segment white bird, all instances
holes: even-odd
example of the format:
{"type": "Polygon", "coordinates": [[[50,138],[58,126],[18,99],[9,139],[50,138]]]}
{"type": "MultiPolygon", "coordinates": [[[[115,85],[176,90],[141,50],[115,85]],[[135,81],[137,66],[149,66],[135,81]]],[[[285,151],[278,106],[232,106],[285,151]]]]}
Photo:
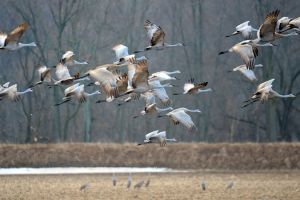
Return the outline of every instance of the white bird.
{"type": "Polygon", "coordinates": [[[13,31],[8,34],[3,32],[0,33],[0,49],[15,50],[19,49],[23,47],[36,47],[36,45],[34,42],[27,44],[21,43],[19,42],[23,34],[28,28],[29,27],[28,23],[24,22],[16,27],[13,31]]]}
{"type": "MultiPolygon", "coordinates": [[[[182,94],[187,94],[191,95],[196,94],[210,92],[212,92],[212,89],[210,88],[206,89],[202,89],[205,88],[208,84],[208,82],[196,83],[195,82],[195,81],[192,77],[188,82],[184,84],[183,90],[184,90],[182,94]]],[[[180,93],[173,93],[173,95],[180,95],[180,93]]]]}
{"type": "Polygon", "coordinates": [[[167,106],[171,104],[171,100],[168,95],[165,89],[167,87],[174,87],[174,85],[168,83],[166,84],[161,84],[159,80],[154,80],[152,79],[148,80],[149,88],[154,94],[161,102],[164,106],[167,106]]]}
{"type": "Polygon", "coordinates": [[[280,33],[290,30],[294,30],[300,32],[300,17],[295,18],[283,17],[278,20],[276,25],[276,29],[280,31],[280,33]]]}
{"type": "Polygon", "coordinates": [[[69,101],[73,98],[75,98],[77,99],[79,103],[84,103],[88,97],[99,94],[101,94],[101,92],[100,91],[96,91],[92,93],[86,93],[84,90],[84,85],[80,85],[80,83],[77,83],[65,89],[64,93],[64,97],[62,102],[54,105],[56,105],[56,106],[60,105],[69,101]]]}
{"type": "Polygon", "coordinates": [[[116,45],[111,49],[115,52],[117,61],[114,62],[114,64],[118,64],[126,61],[130,58],[135,58],[135,55],[133,54],[129,54],[128,51],[128,47],[122,44],[117,44],[119,45],[116,45]]]}
{"type": "MultiPolygon", "coordinates": [[[[26,89],[25,91],[19,92],[17,90],[17,84],[14,84],[14,85],[7,87],[3,87],[5,88],[0,91],[0,100],[7,98],[12,101],[15,101],[16,102],[20,100],[20,96],[30,92],[32,92],[34,91],[30,88],[26,89]]],[[[9,84],[10,83],[6,83],[5,86],[8,86],[9,84]]]]}
{"type": "Polygon", "coordinates": [[[40,66],[38,70],[39,77],[39,81],[32,85],[31,88],[36,86],[37,85],[41,84],[45,82],[49,82],[50,83],[52,79],[51,76],[52,78],[51,73],[51,69],[46,67],[47,66],[40,66]]]}
{"type": "MultiPolygon", "coordinates": [[[[228,72],[233,72],[238,71],[249,80],[252,81],[256,81],[257,79],[253,70],[249,69],[247,69],[246,65],[241,65],[236,67],[231,71],[228,72]]],[[[255,68],[262,68],[263,66],[262,64],[259,64],[255,65],[255,68]]]]}
{"type": "Polygon", "coordinates": [[[113,186],[116,186],[117,182],[117,180],[115,174],[116,173],[113,173],[112,178],[112,182],[113,186]]]}
{"type": "Polygon", "coordinates": [[[167,142],[176,142],[176,139],[175,138],[169,139],[166,138],[166,131],[163,131],[159,132],[159,130],[155,130],[157,131],[153,131],[145,135],[145,141],[144,139],[143,143],[137,144],[139,145],[155,143],[159,143],[161,147],[166,145],[167,142]]]}
{"type": "Polygon", "coordinates": [[[178,70],[170,72],[166,71],[161,71],[153,73],[149,76],[149,80],[154,79],[158,79],[160,81],[177,80],[178,80],[178,78],[170,76],[170,75],[175,74],[182,73],[178,70]]]}
{"type": "Polygon", "coordinates": [[[192,120],[192,118],[185,112],[193,112],[200,113],[202,112],[198,109],[192,110],[182,107],[183,108],[178,108],[164,115],[157,116],[160,118],[161,117],[168,116],[173,122],[176,125],[180,123],[187,127],[189,131],[197,130],[197,128],[192,120]]]}
{"type": "Polygon", "coordinates": [[[75,55],[73,51],[66,51],[63,55],[60,61],[60,63],[67,66],[68,67],[76,65],[85,65],[89,63],[85,61],[86,62],[80,62],[74,59],[74,55],[75,55]]]}
{"type": "Polygon", "coordinates": [[[294,32],[287,34],[282,34],[275,31],[277,24],[277,19],[280,12],[279,10],[275,10],[267,14],[267,15],[264,20],[263,24],[259,27],[259,29],[257,33],[257,38],[253,40],[253,43],[258,44],[261,42],[265,43],[266,42],[268,43],[280,38],[285,37],[296,35],[299,35],[295,32],[294,32]]]}
{"type": "Polygon", "coordinates": [[[294,98],[296,97],[294,94],[282,95],[272,89],[272,84],[275,79],[271,79],[258,85],[258,86],[255,93],[253,95],[249,100],[244,101],[246,104],[241,107],[245,107],[257,101],[265,102],[266,101],[270,99],[278,97],[279,98],[294,98]]]}
{"type": "Polygon", "coordinates": [[[55,80],[54,85],[62,84],[64,85],[68,85],[74,82],[75,81],[85,80],[89,80],[90,79],[86,77],[82,78],[79,78],[79,73],[78,73],[73,76],[70,75],[69,71],[67,66],[61,63],[60,63],[55,66],[56,71],[55,72],[55,73],[58,80],[55,80]]]}
{"type": "MultiPolygon", "coordinates": [[[[219,55],[224,54],[229,52],[233,52],[240,55],[241,59],[243,60],[246,65],[247,68],[249,69],[253,69],[255,64],[255,59],[258,55],[258,50],[256,46],[249,40],[246,40],[236,44],[233,46],[228,50],[220,52],[219,55]]],[[[265,44],[266,46],[268,45],[272,46],[272,44],[265,44]]]]}
{"type": "Polygon", "coordinates": [[[241,25],[236,26],[236,31],[231,34],[232,35],[228,35],[225,37],[229,37],[234,35],[241,34],[245,40],[251,39],[252,37],[252,32],[254,31],[258,31],[258,30],[254,28],[250,25],[249,24],[250,21],[247,21],[240,24],[241,25]]]}
{"type": "Polygon", "coordinates": [[[147,36],[149,40],[150,45],[143,50],[139,51],[135,51],[134,53],[137,53],[153,49],[157,49],[159,50],[165,48],[181,46],[185,46],[182,43],[170,44],[164,42],[165,33],[160,26],[158,26],[148,20],[147,19],[144,23],[144,28],[147,33],[147,36]]]}

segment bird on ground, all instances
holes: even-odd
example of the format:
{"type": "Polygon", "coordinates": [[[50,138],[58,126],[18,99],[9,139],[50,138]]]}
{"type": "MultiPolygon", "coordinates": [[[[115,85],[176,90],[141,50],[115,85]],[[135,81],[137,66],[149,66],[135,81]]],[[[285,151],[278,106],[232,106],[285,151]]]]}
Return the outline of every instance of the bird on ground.
{"type": "Polygon", "coordinates": [[[253,31],[257,32],[258,30],[254,28],[250,25],[249,24],[250,21],[247,21],[242,23],[237,26],[236,27],[236,31],[231,34],[232,35],[228,35],[225,37],[230,37],[234,35],[241,34],[245,40],[248,40],[252,38],[252,33],[253,31]]]}
{"type": "Polygon", "coordinates": [[[229,182],[226,188],[227,189],[231,189],[235,186],[235,182],[232,180],[230,181],[229,182]]]}
{"type": "MultiPolygon", "coordinates": [[[[212,92],[212,89],[210,88],[206,89],[202,89],[205,88],[208,84],[208,82],[196,83],[195,82],[195,81],[192,77],[188,82],[184,84],[184,88],[183,86],[184,92],[181,94],[187,94],[191,95],[196,94],[210,92],[212,92]]],[[[180,95],[180,93],[173,93],[173,95],[180,95]]]]}
{"type": "Polygon", "coordinates": [[[89,187],[90,189],[90,183],[86,183],[82,185],[81,184],[80,191],[84,191],[88,189],[89,187]]]}
{"type": "Polygon", "coordinates": [[[94,95],[101,94],[101,92],[100,91],[96,91],[92,93],[86,93],[84,90],[84,85],[82,85],[79,83],[77,83],[65,89],[64,94],[63,101],[54,105],[56,106],[60,105],[69,101],[73,98],[76,98],[80,104],[86,102],[87,98],[94,95]]]}
{"type": "Polygon", "coordinates": [[[131,186],[132,180],[131,173],[129,173],[127,182],[127,186],[125,186],[129,189],[131,186]]]}
{"type": "Polygon", "coordinates": [[[134,189],[139,189],[143,186],[144,182],[144,180],[141,181],[134,185],[134,189]]]}
{"type": "Polygon", "coordinates": [[[256,44],[263,43],[267,43],[275,41],[275,40],[280,38],[285,37],[296,35],[299,35],[295,32],[292,32],[288,34],[285,34],[279,33],[275,31],[277,24],[277,19],[280,12],[279,10],[275,10],[269,13],[268,13],[264,20],[263,24],[259,27],[259,29],[257,33],[257,38],[252,41],[256,44]]]}
{"type": "Polygon", "coordinates": [[[176,139],[175,138],[169,139],[166,138],[166,131],[163,131],[159,132],[159,130],[155,130],[157,131],[153,131],[145,135],[145,141],[144,139],[143,143],[139,143],[138,145],[148,144],[155,143],[159,143],[161,147],[165,146],[167,143],[168,142],[176,142],[176,139]]]}
{"type": "Polygon", "coordinates": [[[202,178],[201,182],[200,186],[201,184],[201,188],[204,192],[206,189],[206,183],[204,179],[203,180],[202,178]]]}
{"type": "MultiPolygon", "coordinates": [[[[17,84],[14,84],[14,85],[7,87],[3,87],[5,88],[0,91],[0,100],[8,98],[10,100],[16,102],[20,100],[21,95],[23,95],[27,93],[33,92],[32,88],[29,88],[24,91],[21,92],[17,91],[17,84]]],[[[8,83],[3,86],[7,86],[10,84],[8,83]]]]}
{"type": "Polygon", "coordinates": [[[74,59],[74,55],[75,55],[73,51],[66,51],[63,55],[60,61],[60,63],[68,67],[70,67],[76,65],[86,65],[89,63],[85,61],[84,62],[80,62],[74,59]]]}
{"type": "Polygon", "coordinates": [[[177,125],[181,123],[183,125],[190,131],[197,130],[197,128],[192,120],[192,118],[185,112],[191,112],[200,113],[202,112],[198,109],[192,110],[182,107],[183,108],[178,108],[164,115],[159,115],[158,118],[165,117],[165,116],[169,117],[174,124],[175,125],[177,125]]]}
{"type": "Polygon", "coordinates": [[[21,48],[24,47],[36,47],[36,45],[34,42],[26,44],[20,42],[20,40],[23,34],[28,28],[29,27],[28,23],[24,22],[16,27],[15,29],[8,34],[3,32],[0,33],[0,49],[12,50],[16,50],[21,48]]]}
{"type": "Polygon", "coordinates": [[[52,78],[51,73],[51,69],[46,67],[47,66],[40,66],[38,70],[39,78],[40,81],[39,81],[35,83],[31,86],[30,87],[32,88],[36,86],[45,82],[46,82],[50,83],[52,79],[51,76],[52,78]]]}
{"type": "Polygon", "coordinates": [[[150,177],[151,173],[149,171],[148,176],[148,178],[145,184],[145,187],[149,187],[150,183],[150,177]]]}
{"type": "Polygon", "coordinates": [[[283,17],[278,20],[277,19],[276,29],[280,31],[278,32],[281,33],[291,30],[295,31],[299,33],[300,31],[300,17],[295,18],[283,17]]]}
{"type": "Polygon", "coordinates": [[[147,33],[147,36],[149,40],[150,45],[143,50],[133,52],[136,53],[137,53],[154,49],[159,50],[166,48],[181,46],[185,46],[181,43],[171,44],[167,43],[164,41],[165,35],[165,33],[161,27],[156,25],[148,20],[147,19],[144,23],[144,28],[147,33]]]}
{"type": "Polygon", "coordinates": [[[261,101],[262,103],[270,99],[278,97],[279,98],[294,98],[296,97],[294,94],[282,95],[272,89],[272,84],[275,79],[271,79],[258,85],[258,86],[255,93],[253,95],[249,100],[244,101],[245,105],[241,106],[244,107],[245,107],[257,101],[261,101]]]}
{"type": "Polygon", "coordinates": [[[116,186],[117,184],[117,180],[115,174],[116,173],[113,173],[112,178],[112,182],[113,186],[116,186]]]}
{"type": "MultiPolygon", "coordinates": [[[[229,71],[227,72],[233,72],[238,71],[249,80],[252,81],[257,81],[257,79],[253,70],[249,69],[247,69],[246,65],[240,65],[229,71]]],[[[257,68],[261,68],[264,66],[261,64],[257,64],[253,67],[257,68]]]]}
{"type": "Polygon", "coordinates": [[[158,79],[160,81],[177,80],[179,79],[177,77],[173,77],[169,75],[175,74],[182,73],[178,70],[170,72],[166,71],[161,71],[153,73],[149,76],[149,80],[154,79],[158,79]]]}

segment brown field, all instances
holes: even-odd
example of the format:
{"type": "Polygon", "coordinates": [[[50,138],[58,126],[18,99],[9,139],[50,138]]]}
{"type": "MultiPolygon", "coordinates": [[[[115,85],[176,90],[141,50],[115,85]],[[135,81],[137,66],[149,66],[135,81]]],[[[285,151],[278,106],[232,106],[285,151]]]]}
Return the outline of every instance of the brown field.
{"type": "Polygon", "coordinates": [[[165,167],[181,169],[201,169],[236,170],[250,170],[273,169],[300,169],[300,143],[276,143],[264,144],[244,143],[234,144],[222,143],[218,144],[196,143],[180,143],[167,145],[166,147],[159,147],[159,145],[150,145],[138,146],[135,144],[111,144],[91,143],[87,144],[79,143],[73,143],[69,144],[34,144],[26,145],[4,144],[0,145],[0,167],[49,167],[72,166],[91,167],[95,166],[128,167],[165,167]]]}
{"type": "MultiPolygon", "coordinates": [[[[65,199],[63,200],[74,199],[90,200],[101,199],[155,199],[168,200],[177,199],[184,200],[197,199],[210,200],[214,199],[247,200],[282,200],[286,199],[291,200],[300,200],[300,171],[261,171],[257,172],[199,172],[171,174],[153,174],[150,176],[151,182],[148,188],[142,187],[140,190],[131,188],[126,189],[127,179],[127,174],[117,175],[117,187],[112,187],[111,174],[103,175],[53,175],[31,176],[0,176],[0,199],[8,199],[15,200],[20,199],[41,200],[43,199],[52,200],[65,199]],[[203,192],[200,188],[200,183],[201,177],[205,177],[207,184],[207,190],[203,192]],[[236,184],[231,190],[225,190],[226,186],[230,180],[234,180],[236,184]],[[84,191],[79,191],[80,185],[89,182],[91,187],[84,191]]],[[[132,174],[133,184],[141,180],[147,180],[148,174],[132,174]]]]}

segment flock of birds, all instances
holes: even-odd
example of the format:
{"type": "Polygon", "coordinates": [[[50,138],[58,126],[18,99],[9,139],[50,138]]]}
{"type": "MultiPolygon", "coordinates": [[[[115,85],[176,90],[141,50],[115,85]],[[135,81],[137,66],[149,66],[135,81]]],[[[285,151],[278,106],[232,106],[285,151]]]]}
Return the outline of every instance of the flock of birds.
{"type": "MultiPolygon", "coordinates": [[[[7,98],[13,101],[18,101],[22,95],[33,91],[33,88],[41,84],[46,84],[50,87],[63,86],[67,86],[64,91],[64,96],[61,102],[54,104],[58,106],[72,100],[76,100],[80,103],[84,103],[90,96],[104,94],[106,99],[97,101],[97,103],[118,101],[120,106],[125,103],[143,98],[145,102],[144,108],[135,118],[146,115],[154,114],[158,114],[158,117],[169,117],[174,124],[181,124],[191,131],[198,130],[191,117],[188,113],[201,113],[200,109],[188,109],[184,107],[174,109],[170,106],[172,102],[165,89],[176,86],[168,82],[179,79],[173,75],[181,73],[178,69],[171,72],[165,71],[161,71],[150,74],[148,68],[148,59],[144,56],[137,57],[139,54],[147,51],[160,50],[176,47],[184,47],[185,45],[181,43],[171,44],[165,42],[165,33],[161,27],[156,25],[147,19],[144,24],[144,28],[147,34],[149,41],[149,46],[142,50],[135,51],[130,55],[127,45],[119,44],[112,48],[116,55],[116,59],[112,64],[108,64],[97,66],[86,71],[82,76],[78,73],[71,75],[68,69],[76,65],[87,65],[87,62],[80,62],[74,59],[75,54],[71,51],[68,51],[63,54],[57,65],[51,68],[42,65],[38,70],[39,81],[32,84],[29,88],[24,91],[18,91],[17,84],[10,86],[9,82],[0,86],[0,100],[7,98]],[[85,92],[85,85],[81,83],[84,80],[93,80],[87,86],[97,86],[101,89],[91,93],[85,92]],[[52,71],[55,71],[56,78],[54,80],[52,71]],[[163,107],[158,107],[158,100],[160,103],[163,107]]],[[[227,37],[234,35],[241,34],[245,40],[234,45],[226,51],[223,51],[218,54],[224,54],[229,52],[238,53],[245,63],[231,70],[240,72],[251,81],[257,80],[253,70],[255,68],[261,68],[262,64],[255,64],[255,59],[258,55],[258,47],[263,46],[275,46],[273,42],[279,38],[297,35],[300,31],[300,17],[296,18],[283,17],[278,20],[279,10],[275,10],[267,15],[258,30],[249,25],[249,21],[243,23],[237,26],[235,32],[227,37]],[[257,39],[252,39],[253,33],[257,30],[257,39]]],[[[18,26],[10,33],[0,33],[0,49],[15,50],[25,47],[35,47],[35,43],[24,44],[20,42],[22,36],[29,26],[27,23],[23,23],[18,26]]],[[[245,101],[244,107],[257,101],[263,102],[275,97],[296,97],[292,94],[286,95],[281,95],[272,89],[272,85],[274,78],[258,85],[257,89],[249,100],[245,101]]],[[[192,77],[188,82],[184,84],[182,93],[175,93],[172,95],[193,95],[206,92],[212,92],[211,88],[206,89],[208,82],[196,82],[192,77]]],[[[168,142],[175,142],[175,139],[168,139],[165,131],[156,130],[147,134],[145,140],[140,144],[159,143],[162,147],[168,142]]]]}
{"type": "MultiPolygon", "coordinates": [[[[144,186],[146,188],[148,188],[150,185],[151,180],[150,178],[150,174],[149,172],[148,177],[146,182],[143,180],[137,182],[133,187],[135,189],[140,189],[144,186]]],[[[207,190],[207,183],[203,177],[202,177],[200,181],[200,187],[203,191],[207,190]]],[[[126,188],[129,189],[131,188],[132,183],[133,179],[132,178],[131,173],[129,173],[127,180],[126,188]]],[[[229,181],[225,188],[226,190],[231,189],[236,185],[236,182],[233,180],[229,180],[229,181]]],[[[91,185],[88,181],[87,183],[86,183],[82,185],[81,186],[79,190],[81,191],[85,191],[92,186],[91,185]]],[[[117,186],[117,178],[114,172],[112,175],[112,186],[115,187],[117,186]]],[[[119,185],[123,186],[123,184],[121,184],[119,185]]]]}

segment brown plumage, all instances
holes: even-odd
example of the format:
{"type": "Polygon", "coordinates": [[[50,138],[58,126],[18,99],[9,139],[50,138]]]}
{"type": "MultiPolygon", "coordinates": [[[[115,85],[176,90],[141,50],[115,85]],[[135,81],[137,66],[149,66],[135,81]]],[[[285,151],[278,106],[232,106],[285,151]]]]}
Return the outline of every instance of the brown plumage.
{"type": "Polygon", "coordinates": [[[25,22],[19,25],[12,31],[8,35],[5,41],[4,46],[5,46],[9,43],[16,43],[14,44],[18,43],[23,34],[28,28],[29,27],[28,23],[25,22]]]}
{"type": "Polygon", "coordinates": [[[144,24],[144,27],[147,33],[148,37],[150,41],[150,45],[153,46],[163,46],[164,44],[164,40],[165,34],[161,27],[154,24],[148,20],[146,20],[144,24]]]}
{"type": "Polygon", "coordinates": [[[147,59],[143,59],[143,60],[136,61],[135,68],[135,72],[132,79],[132,86],[136,92],[144,92],[148,90],[149,90],[148,78],[149,76],[148,66],[147,59]]]}
{"type": "Polygon", "coordinates": [[[262,25],[260,26],[259,31],[259,35],[261,40],[265,42],[267,42],[274,41],[275,37],[275,31],[277,20],[277,18],[280,12],[279,10],[277,10],[270,12],[265,18],[265,19],[262,25]]]}

